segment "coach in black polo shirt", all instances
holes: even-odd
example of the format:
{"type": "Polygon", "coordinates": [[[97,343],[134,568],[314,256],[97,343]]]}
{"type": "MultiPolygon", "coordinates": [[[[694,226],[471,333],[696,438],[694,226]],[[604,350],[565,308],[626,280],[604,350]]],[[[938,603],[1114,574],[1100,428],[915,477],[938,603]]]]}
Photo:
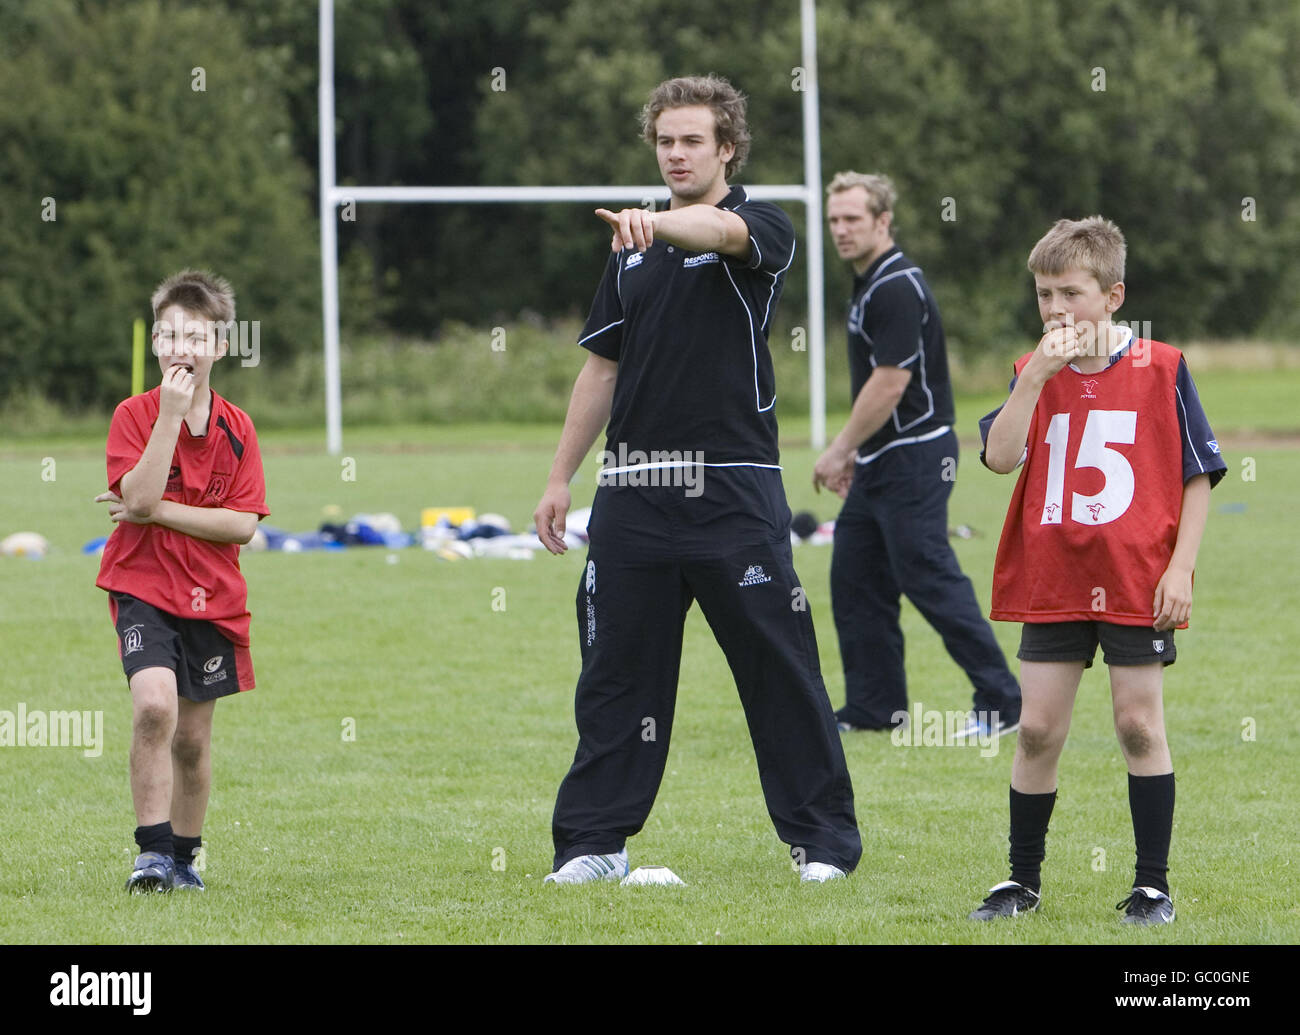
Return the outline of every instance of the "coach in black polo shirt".
{"type": "Polygon", "coordinates": [[[948,542],[947,505],[955,481],[958,450],[944,336],[938,309],[919,268],[907,260],[892,238],[894,187],[886,176],[838,173],[828,188],[827,220],[840,257],[852,263],[855,275],[848,325],[849,356],[854,404],[848,423],[815,464],[814,486],[826,485],[846,499],[835,528],[831,573],[832,603],[846,681],[846,705],[837,715],[841,730],[888,729],[906,720],[907,702],[903,637],[899,623],[900,594],[905,594],[943,639],[946,649],[974,685],[974,710],[961,736],[1016,730],[1020,713],[1020,690],[948,542]]]}
{"type": "Polygon", "coordinates": [[[654,90],[641,119],[673,197],[667,211],[596,211],[614,230],[612,253],[579,342],[590,354],[576,384],[545,494],[534,516],[540,540],[554,553],[562,553],[569,483],[602,427],[608,426],[608,441],[588,529],[589,551],[576,602],[583,667],[575,693],[579,748],[558,793],[553,820],[555,883],[619,878],[628,872],[626,839],[641,830],[655,799],[668,754],[686,612],[697,599],[730,664],[747,718],[769,814],[807,881],[843,877],[862,854],[848,771],[820,670],[812,620],[791,559],[788,509],[780,476],[773,371],[766,338],[795,246],[792,224],[777,206],[749,200],[743,188],[726,185],[749,151],[743,99],[724,79],[670,79],[654,90]]]}

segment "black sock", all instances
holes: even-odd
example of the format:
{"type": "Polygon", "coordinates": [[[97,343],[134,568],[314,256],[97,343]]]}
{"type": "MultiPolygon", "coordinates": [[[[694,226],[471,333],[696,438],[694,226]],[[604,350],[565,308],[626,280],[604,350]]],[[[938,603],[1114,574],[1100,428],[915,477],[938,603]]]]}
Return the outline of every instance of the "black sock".
{"type": "Polygon", "coordinates": [[[1130,806],[1136,846],[1136,869],[1134,886],[1150,886],[1168,895],[1167,870],[1175,797],[1175,779],[1172,773],[1153,776],[1137,776],[1130,773],[1128,778],[1130,806]]]}
{"type": "Polygon", "coordinates": [[[1010,849],[1011,879],[1037,892],[1041,887],[1040,866],[1045,856],[1045,839],[1057,792],[1026,794],[1010,788],[1010,849]]]}
{"type": "Polygon", "coordinates": [[[138,826],[135,830],[134,836],[141,853],[154,852],[168,856],[173,855],[173,833],[170,821],[165,821],[161,823],[149,826],[138,826]]]}
{"type": "Polygon", "coordinates": [[[179,835],[173,835],[173,854],[178,865],[189,864],[193,863],[195,857],[201,845],[201,836],[190,837],[179,835]]]}

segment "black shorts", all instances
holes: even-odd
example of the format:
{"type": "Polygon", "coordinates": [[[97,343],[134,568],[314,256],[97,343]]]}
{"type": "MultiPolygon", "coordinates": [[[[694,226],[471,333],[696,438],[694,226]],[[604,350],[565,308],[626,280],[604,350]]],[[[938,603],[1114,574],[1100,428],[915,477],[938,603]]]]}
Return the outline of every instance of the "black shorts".
{"type": "Polygon", "coordinates": [[[1135,666],[1159,662],[1166,666],[1173,664],[1176,659],[1173,630],[1157,632],[1149,626],[1127,626],[1095,621],[1069,621],[1053,623],[1024,623],[1018,657],[1022,661],[1046,662],[1083,661],[1085,668],[1091,667],[1099,642],[1102,647],[1104,663],[1108,665],[1135,666]]]}
{"type": "Polygon", "coordinates": [[[254,687],[254,678],[250,651],[234,644],[209,620],[179,618],[128,594],[110,591],[110,611],[118,638],[119,653],[128,682],[135,672],[152,667],[165,668],[175,672],[178,695],[194,702],[204,702],[254,687]]]}

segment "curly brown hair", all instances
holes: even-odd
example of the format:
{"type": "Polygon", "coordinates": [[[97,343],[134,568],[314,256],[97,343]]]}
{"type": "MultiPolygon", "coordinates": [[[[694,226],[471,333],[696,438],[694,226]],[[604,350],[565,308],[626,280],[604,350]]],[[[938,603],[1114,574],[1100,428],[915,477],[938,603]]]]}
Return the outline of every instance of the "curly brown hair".
{"type": "Polygon", "coordinates": [[[725,175],[728,180],[742,168],[748,156],[751,140],[746,121],[746,97],[732,86],[728,80],[711,74],[707,76],[681,77],[665,81],[653,90],[640,116],[643,138],[654,147],[656,140],[656,122],[659,115],[666,109],[693,106],[707,106],[713,111],[715,122],[715,138],[719,147],[730,142],[736,148],[725,169],[725,175]]]}

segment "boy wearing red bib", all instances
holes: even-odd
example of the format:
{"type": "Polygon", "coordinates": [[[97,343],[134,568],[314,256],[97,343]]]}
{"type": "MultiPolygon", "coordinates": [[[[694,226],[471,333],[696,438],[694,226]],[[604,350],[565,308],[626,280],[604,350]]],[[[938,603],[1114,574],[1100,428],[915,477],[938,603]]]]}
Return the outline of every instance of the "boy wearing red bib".
{"type": "Polygon", "coordinates": [[[104,548],[97,585],[109,592],[109,606],[133,703],[130,779],[138,825],[134,835],[140,850],[127,883],[129,892],[204,888],[194,863],[211,787],[210,741],[215,700],[254,686],[246,586],[238,564],[239,545],[249,542],[267,509],[261,456],[251,418],[209,388],[210,368],[229,348],[223,332],[234,322],[234,296],[226,280],[189,269],[165,280],[153,294],[153,347],[163,373],[160,387],[125,400],[115,410],[107,441],[107,491],[95,499],[107,503],[115,528],[104,548]]]}
{"type": "Polygon", "coordinates": [[[1040,867],[1057,785],[1057,770],[1081,676],[1101,645],[1110,676],[1116,732],[1127,764],[1137,859],[1133,891],[1120,903],[1126,923],[1144,925],[1170,923],[1175,917],[1166,876],[1174,802],[1174,777],[1163,721],[1162,669],[1176,660],[1172,630],[1186,627],[1191,607],[1193,570],[1208,511],[1210,489],[1227,470],[1180,352],[1163,343],[1138,338],[1110,321],[1124,301],[1125,242],[1117,226],[1100,217],[1058,221],[1028,257],[1046,333],[1034,351],[1017,361],[1008,402],[981,422],[985,465],[999,474],[1024,466],[1012,497],[996,558],[991,619],[1024,622],[1020,651],[1023,707],[1010,788],[1010,879],[995,886],[971,918],[985,920],[1035,910],[1040,902],[1040,867]]]}

